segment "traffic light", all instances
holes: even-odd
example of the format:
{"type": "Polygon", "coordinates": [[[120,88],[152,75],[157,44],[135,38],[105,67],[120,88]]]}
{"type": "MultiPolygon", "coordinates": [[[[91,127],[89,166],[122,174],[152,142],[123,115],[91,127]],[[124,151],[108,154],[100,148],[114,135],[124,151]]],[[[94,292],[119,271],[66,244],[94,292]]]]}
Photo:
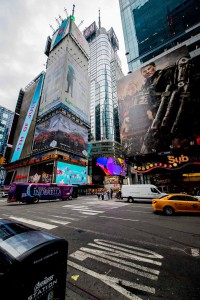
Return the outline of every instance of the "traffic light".
{"type": "Polygon", "coordinates": [[[2,165],[6,163],[6,159],[4,157],[0,157],[0,165],[2,165]]]}

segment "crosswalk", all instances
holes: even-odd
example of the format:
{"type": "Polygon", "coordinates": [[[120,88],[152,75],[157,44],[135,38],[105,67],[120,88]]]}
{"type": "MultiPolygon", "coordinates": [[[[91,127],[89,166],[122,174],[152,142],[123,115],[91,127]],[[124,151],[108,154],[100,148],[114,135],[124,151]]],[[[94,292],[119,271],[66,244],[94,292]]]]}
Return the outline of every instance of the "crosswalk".
{"type": "Polygon", "coordinates": [[[50,209],[47,213],[47,211],[41,212],[35,211],[31,210],[27,209],[23,216],[21,214],[20,216],[16,215],[2,214],[3,217],[35,227],[42,229],[51,230],[56,228],[60,226],[66,226],[70,224],[92,216],[102,216],[106,211],[118,208],[129,204],[125,203],[119,203],[104,201],[99,201],[95,199],[96,201],[90,198],[90,201],[85,202],[84,205],[76,204],[67,204],[62,206],[62,214],[59,215],[55,213],[55,211],[50,209]],[[70,212],[69,216],[65,215],[70,212]],[[30,214],[31,218],[28,217],[30,214]]]}

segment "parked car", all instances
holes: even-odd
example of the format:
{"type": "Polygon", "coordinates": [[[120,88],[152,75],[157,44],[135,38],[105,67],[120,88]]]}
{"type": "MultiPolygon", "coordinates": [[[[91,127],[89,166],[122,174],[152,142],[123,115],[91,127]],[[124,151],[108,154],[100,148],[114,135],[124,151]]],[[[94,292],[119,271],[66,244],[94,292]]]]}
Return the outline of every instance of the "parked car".
{"type": "Polygon", "coordinates": [[[186,194],[170,194],[168,195],[163,197],[159,199],[153,199],[152,202],[152,208],[154,212],[162,212],[167,215],[170,216],[177,212],[200,212],[200,198],[186,194]]]}
{"type": "Polygon", "coordinates": [[[0,198],[7,198],[8,196],[8,192],[2,191],[0,191],[0,198]]]}

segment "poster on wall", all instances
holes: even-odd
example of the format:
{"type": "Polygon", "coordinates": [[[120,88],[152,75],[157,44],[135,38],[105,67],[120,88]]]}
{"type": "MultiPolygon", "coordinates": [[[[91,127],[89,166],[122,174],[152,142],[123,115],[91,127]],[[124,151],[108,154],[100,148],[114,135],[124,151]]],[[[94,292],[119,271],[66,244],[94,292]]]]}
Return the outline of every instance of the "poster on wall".
{"type": "Polygon", "coordinates": [[[36,126],[34,140],[33,151],[35,152],[44,149],[52,148],[56,147],[71,151],[78,155],[82,156],[87,157],[88,137],[88,131],[86,127],[78,125],[67,117],[61,114],[58,114],[41,123],[36,126]]]}
{"type": "Polygon", "coordinates": [[[200,63],[199,59],[189,58],[187,47],[182,47],[162,57],[143,66],[134,72],[122,78],[117,84],[117,89],[119,105],[120,133],[122,145],[127,156],[140,155],[156,152],[161,152],[182,147],[188,147],[192,144],[196,143],[197,138],[200,134],[200,120],[198,113],[200,110],[200,97],[198,91],[198,87],[200,83],[199,69],[200,63]]]}
{"type": "Polygon", "coordinates": [[[86,167],[70,164],[63,162],[58,161],[57,166],[56,179],[56,183],[71,184],[86,184],[87,180],[87,171],[86,167]]]}

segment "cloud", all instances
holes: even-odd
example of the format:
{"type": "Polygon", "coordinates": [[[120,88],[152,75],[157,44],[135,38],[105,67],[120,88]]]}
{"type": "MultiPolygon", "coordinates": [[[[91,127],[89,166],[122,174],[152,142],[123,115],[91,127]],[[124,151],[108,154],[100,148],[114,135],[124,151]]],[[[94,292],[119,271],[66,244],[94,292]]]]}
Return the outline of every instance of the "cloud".
{"type": "Polygon", "coordinates": [[[89,3],[85,1],[81,0],[66,1],[62,0],[58,1],[52,0],[30,0],[26,1],[22,0],[0,0],[0,25],[1,47],[0,82],[0,105],[14,111],[20,88],[25,88],[45,67],[47,58],[44,53],[47,36],[52,35],[52,31],[49,25],[50,24],[57,29],[56,19],[60,14],[62,18],[67,18],[63,8],[67,8],[68,14],[72,13],[73,4],[75,4],[75,12],[76,24],[79,25],[83,19],[84,21],[80,27],[81,32],[94,21],[98,22],[98,10],[101,9],[101,25],[108,31],[112,25],[119,40],[120,48],[119,55],[122,61],[124,73],[127,73],[127,69],[122,31],[119,5],[117,0],[96,0],[89,3]]]}

